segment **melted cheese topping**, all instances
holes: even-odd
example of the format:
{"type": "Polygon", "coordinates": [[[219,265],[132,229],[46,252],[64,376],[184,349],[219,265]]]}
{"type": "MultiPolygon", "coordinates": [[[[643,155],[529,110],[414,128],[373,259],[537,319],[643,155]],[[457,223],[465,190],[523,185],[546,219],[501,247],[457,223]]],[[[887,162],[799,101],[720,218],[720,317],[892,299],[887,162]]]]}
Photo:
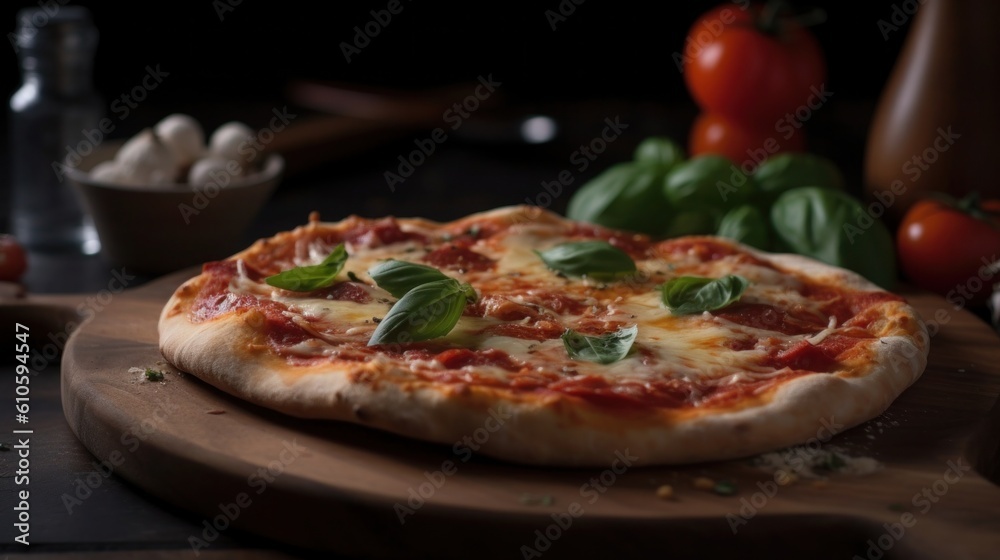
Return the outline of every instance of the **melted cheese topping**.
{"type": "MultiPolygon", "coordinates": [[[[769,267],[740,261],[736,255],[705,262],[683,254],[670,258],[637,259],[638,272],[632,279],[609,283],[563,277],[548,269],[535,252],[572,240],[560,226],[528,222],[475,242],[468,248],[495,261],[495,268],[486,271],[443,269],[443,273],[473,285],[481,299],[489,298],[501,305],[517,306],[528,316],[508,321],[493,315],[480,316],[464,315],[450,333],[435,341],[450,347],[478,350],[495,349],[505,353],[525,370],[567,377],[596,376],[611,381],[641,384],[672,379],[706,386],[739,384],[768,379],[784,372],[760,364],[776,344],[787,348],[804,339],[816,345],[837,330],[835,317],[829,317],[828,328],[801,335],[788,335],[766,329],[738,324],[708,312],[691,316],[673,316],[661,301],[659,285],[681,274],[715,277],[736,273],[752,281],[740,300],[820,316],[823,302],[802,296],[800,279],[769,267]],[[497,325],[510,324],[536,328],[541,320],[594,335],[637,324],[638,334],[632,351],[625,359],[606,365],[569,359],[559,335],[541,341],[493,333],[497,325]],[[579,302],[575,313],[544,302],[555,295],[579,302]],[[729,349],[727,341],[741,338],[757,341],[748,350],[729,349]]],[[[329,299],[277,289],[249,278],[242,263],[229,286],[232,292],[255,295],[285,304],[287,316],[316,337],[285,349],[305,357],[338,356],[348,348],[363,348],[395,299],[373,282],[366,271],[388,258],[420,263],[429,250],[448,244],[442,232],[404,223],[403,230],[424,234],[430,241],[406,241],[368,248],[365,238],[347,248],[349,255],[342,277],[350,271],[361,281],[370,301],[362,303],[329,299]]],[[[297,249],[293,266],[318,264],[332,248],[315,242],[297,249]]],[[[446,369],[436,359],[414,359],[406,365],[413,371],[433,371],[446,369]]],[[[505,378],[512,372],[497,366],[474,366],[476,375],[505,378]]]]}

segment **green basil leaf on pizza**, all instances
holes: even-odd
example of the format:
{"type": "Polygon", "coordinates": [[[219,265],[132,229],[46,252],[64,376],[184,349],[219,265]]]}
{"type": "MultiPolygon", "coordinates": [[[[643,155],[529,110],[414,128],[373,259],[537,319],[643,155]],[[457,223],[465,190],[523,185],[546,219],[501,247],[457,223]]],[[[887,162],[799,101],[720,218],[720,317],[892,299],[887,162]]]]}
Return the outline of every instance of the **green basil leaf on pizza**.
{"type": "Polygon", "coordinates": [[[476,292],[471,286],[449,278],[419,285],[406,292],[392,307],[379,324],[369,341],[368,346],[387,344],[402,344],[433,339],[447,335],[455,326],[462,315],[467,303],[476,299],[476,292]]]}
{"type": "Polygon", "coordinates": [[[369,270],[368,274],[376,283],[379,287],[387,291],[396,298],[400,298],[415,287],[435,281],[450,279],[437,269],[432,267],[394,259],[390,259],[380,263],[369,270]]]}
{"type": "Polygon", "coordinates": [[[559,273],[575,277],[588,277],[600,280],[612,280],[636,272],[636,265],[632,258],[621,250],[604,241],[581,241],[560,244],[544,251],[535,251],[548,268],[559,273]]]}
{"type": "Polygon", "coordinates": [[[635,325],[597,336],[590,336],[582,334],[571,329],[567,329],[561,336],[563,343],[569,357],[573,359],[584,360],[604,364],[614,363],[626,357],[636,338],[639,329],[635,325]]]}
{"type": "Polygon", "coordinates": [[[717,279],[692,276],[683,276],[675,278],[667,282],[661,287],[662,301],[674,315],[680,315],[700,313],[724,308],[739,300],[743,293],[750,283],[747,279],[741,276],[730,274],[717,279]]]}
{"type": "Polygon", "coordinates": [[[337,276],[343,268],[348,256],[344,244],[340,243],[320,264],[315,265],[301,266],[286,270],[266,278],[265,281],[268,285],[296,292],[307,292],[328,287],[334,284],[337,276]]]}

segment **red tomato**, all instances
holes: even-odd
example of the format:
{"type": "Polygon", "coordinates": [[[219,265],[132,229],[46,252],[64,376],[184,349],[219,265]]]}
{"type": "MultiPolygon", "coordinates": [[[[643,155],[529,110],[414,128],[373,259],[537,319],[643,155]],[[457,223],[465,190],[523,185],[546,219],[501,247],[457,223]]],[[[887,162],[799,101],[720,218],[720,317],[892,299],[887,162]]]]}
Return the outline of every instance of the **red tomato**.
{"type": "Polygon", "coordinates": [[[0,235],[0,281],[18,282],[25,271],[27,267],[27,258],[24,250],[14,237],[7,235],[0,235]]]}
{"type": "Polygon", "coordinates": [[[684,78],[690,92],[703,111],[719,113],[733,120],[771,125],[810,101],[810,97],[821,90],[826,78],[826,68],[823,53],[818,42],[809,30],[787,17],[778,17],[769,24],[763,22],[761,6],[754,4],[744,10],[732,4],[724,4],[703,15],[693,25],[686,40],[683,59],[684,78]]]}
{"type": "Polygon", "coordinates": [[[740,166],[750,170],[772,155],[783,152],[802,152],[805,147],[805,135],[803,129],[790,127],[779,132],[773,128],[758,128],[733,122],[718,114],[704,113],[698,117],[692,126],[688,144],[689,151],[692,156],[707,153],[721,154],[740,166]]]}
{"type": "Polygon", "coordinates": [[[917,201],[907,212],[897,232],[897,247],[901,268],[912,284],[944,296],[952,303],[959,306],[983,304],[991,296],[993,284],[1000,276],[987,266],[1000,260],[1000,201],[994,200],[985,201],[970,213],[955,205],[932,199],[917,201]]]}

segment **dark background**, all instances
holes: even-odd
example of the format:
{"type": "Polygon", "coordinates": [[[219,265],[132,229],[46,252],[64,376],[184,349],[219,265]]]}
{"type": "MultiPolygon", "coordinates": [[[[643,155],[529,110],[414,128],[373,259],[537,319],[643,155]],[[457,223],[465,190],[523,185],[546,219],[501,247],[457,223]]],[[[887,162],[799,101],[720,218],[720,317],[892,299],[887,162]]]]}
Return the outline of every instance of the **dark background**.
{"type": "MultiPolygon", "coordinates": [[[[593,0],[575,6],[570,0],[512,3],[415,2],[402,0],[403,9],[348,63],[340,48],[372,19],[371,10],[384,10],[388,1],[307,3],[243,1],[232,7],[224,0],[187,3],[122,3],[76,2],[90,8],[101,34],[94,67],[96,88],[109,104],[141,83],[147,66],[158,66],[170,75],[125,119],[117,122],[111,138],[126,138],[173,112],[190,113],[209,131],[228,120],[241,120],[255,129],[266,125],[272,108],[288,105],[287,86],[294,79],[323,80],[412,91],[472,81],[488,74],[501,83],[502,103],[516,114],[541,113],[555,115],[565,133],[556,142],[535,146],[450,140],[396,192],[388,191],[383,173],[395,169],[397,157],[412,150],[414,138],[426,138],[429,130],[415,131],[341,159],[333,146],[328,163],[286,178],[266,212],[247,235],[247,242],[302,223],[310,210],[319,210],[324,219],[335,220],[352,213],[374,216],[390,213],[449,219],[495,206],[520,203],[539,193],[539,185],[568,167],[571,152],[600,134],[605,117],[619,115],[631,128],[554,202],[551,209],[562,212],[572,190],[609,165],[628,158],[634,146],[649,134],[665,134],[685,143],[690,125],[698,112],[671,55],[682,50],[686,33],[696,17],[722,2],[715,0],[656,4],[593,0]],[[553,30],[545,12],[561,10],[575,10],[553,30]]],[[[806,123],[809,150],[833,158],[859,194],[864,144],[872,112],[903,43],[908,25],[884,38],[877,21],[892,18],[894,2],[847,3],[828,1],[790,3],[801,12],[816,6],[826,11],[826,21],[812,28],[826,55],[831,100],[806,123]]],[[[1,92],[12,94],[20,83],[17,58],[8,41],[2,52],[1,92]]],[[[2,8],[0,30],[13,33],[18,9],[38,2],[10,2],[2,8]]],[[[7,230],[7,180],[0,182],[0,231],[7,230]]],[[[28,288],[44,290],[66,289],[48,285],[29,269],[28,288]]],[[[0,177],[8,177],[8,150],[2,150],[0,177]]],[[[482,110],[466,122],[486,122],[491,117],[482,110]]]]}
{"type": "MultiPolygon", "coordinates": [[[[192,3],[153,2],[127,5],[95,2],[74,2],[89,7],[101,32],[96,68],[96,86],[109,99],[133,88],[147,64],[161,64],[172,76],[149,102],[174,107],[195,99],[204,101],[269,100],[280,98],[285,82],[294,78],[312,78],[416,88],[466,80],[492,71],[518,99],[559,100],[619,97],[661,103],[683,103],[689,100],[670,54],[681,49],[689,26],[699,14],[723,2],[716,0],[661,3],[654,12],[648,3],[593,0],[584,2],[553,31],[544,12],[559,9],[559,0],[512,3],[416,2],[401,0],[404,9],[348,64],[338,45],[353,38],[355,26],[363,27],[372,18],[368,11],[385,9],[386,1],[304,3],[243,1],[219,17],[215,8],[227,1],[192,3]]],[[[905,29],[884,39],[876,20],[891,17],[893,2],[884,1],[850,3],[829,1],[807,3],[826,10],[828,21],[813,28],[828,56],[830,88],[842,99],[870,99],[877,96],[896,57],[905,29]]],[[[4,91],[13,91],[17,84],[17,64],[12,48],[4,51],[4,91]]],[[[4,6],[1,30],[13,31],[17,9],[37,2],[9,2],[4,6]]],[[[806,10],[807,2],[791,2],[798,10],[806,10]]]]}

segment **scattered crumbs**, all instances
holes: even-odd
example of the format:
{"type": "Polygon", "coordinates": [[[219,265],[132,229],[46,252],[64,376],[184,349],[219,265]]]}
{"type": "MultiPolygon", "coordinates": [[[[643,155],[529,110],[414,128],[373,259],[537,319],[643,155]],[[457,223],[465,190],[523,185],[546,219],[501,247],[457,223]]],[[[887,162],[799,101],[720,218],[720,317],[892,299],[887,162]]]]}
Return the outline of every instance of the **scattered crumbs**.
{"type": "Polygon", "coordinates": [[[788,486],[795,483],[799,480],[799,476],[792,472],[782,471],[784,470],[780,470],[775,473],[775,482],[780,486],[788,486]]]}
{"type": "Polygon", "coordinates": [[[541,495],[523,493],[519,498],[519,502],[523,505],[540,506],[551,506],[554,502],[554,498],[550,495],[545,494],[541,495]]]}
{"type": "Polygon", "coordinates": [[[127,373],[138,375],[140,382],[146,381],[155,382],[163,381],[165,377],[165,372],[148,367],[130,367],[127,373]]]}
{"type": "Polygon", "coordinates": [[[674,498],[674,490],[672,486],[664,484],[658,487],[655,492],[656,496],[660,499],[665,500],[670,500],[674,498]]]}
{"type": "Polygon", "coordinates": [[[723,496],[731,496],[737,494],[737,487],[734,481],[730,480],[723,480],[716,483],[712,489],[715,494],[723,496]]]}
{"type": "Polygon", "coordinates": [[[902,504],[898,503],[893,503],[888,505],[888,509],[891,511],[896,512],[906,512],[907,510],[902,504]]]}
{"type": "Polygon", "coordinates": [[[698,477],[693,480],[693,484],[696,489],[703,490],[713,490],[716,484],[714,480],[710,478],[706,477],[698,477]]]}
{"type": "Polygon", "coordinates": [[[754,465],[759,469],[773,474],[782,471],[793,474],[799,478],[808,479],[819,479],[831,474],[862,476],[881,470],[882,465],[875,458],[860,456],[853,456],[840,448],[828,445],[821,448],[802,446],[797,446],[759,455],[753,459],[754,465]]]}
{"type": "Polygon", "coordinates": [[[4,442],[0,442],[0,451],[10,451],[11,447],[6,443],[4,442]]]}
{"type": "Polygon", "coordinates": [[[837,471],[843,469],[847,464],[846,460],[838,452],[832,452],[827,455],[822,457],[817,465],[817,468],[828,471],[837,471]]]}

